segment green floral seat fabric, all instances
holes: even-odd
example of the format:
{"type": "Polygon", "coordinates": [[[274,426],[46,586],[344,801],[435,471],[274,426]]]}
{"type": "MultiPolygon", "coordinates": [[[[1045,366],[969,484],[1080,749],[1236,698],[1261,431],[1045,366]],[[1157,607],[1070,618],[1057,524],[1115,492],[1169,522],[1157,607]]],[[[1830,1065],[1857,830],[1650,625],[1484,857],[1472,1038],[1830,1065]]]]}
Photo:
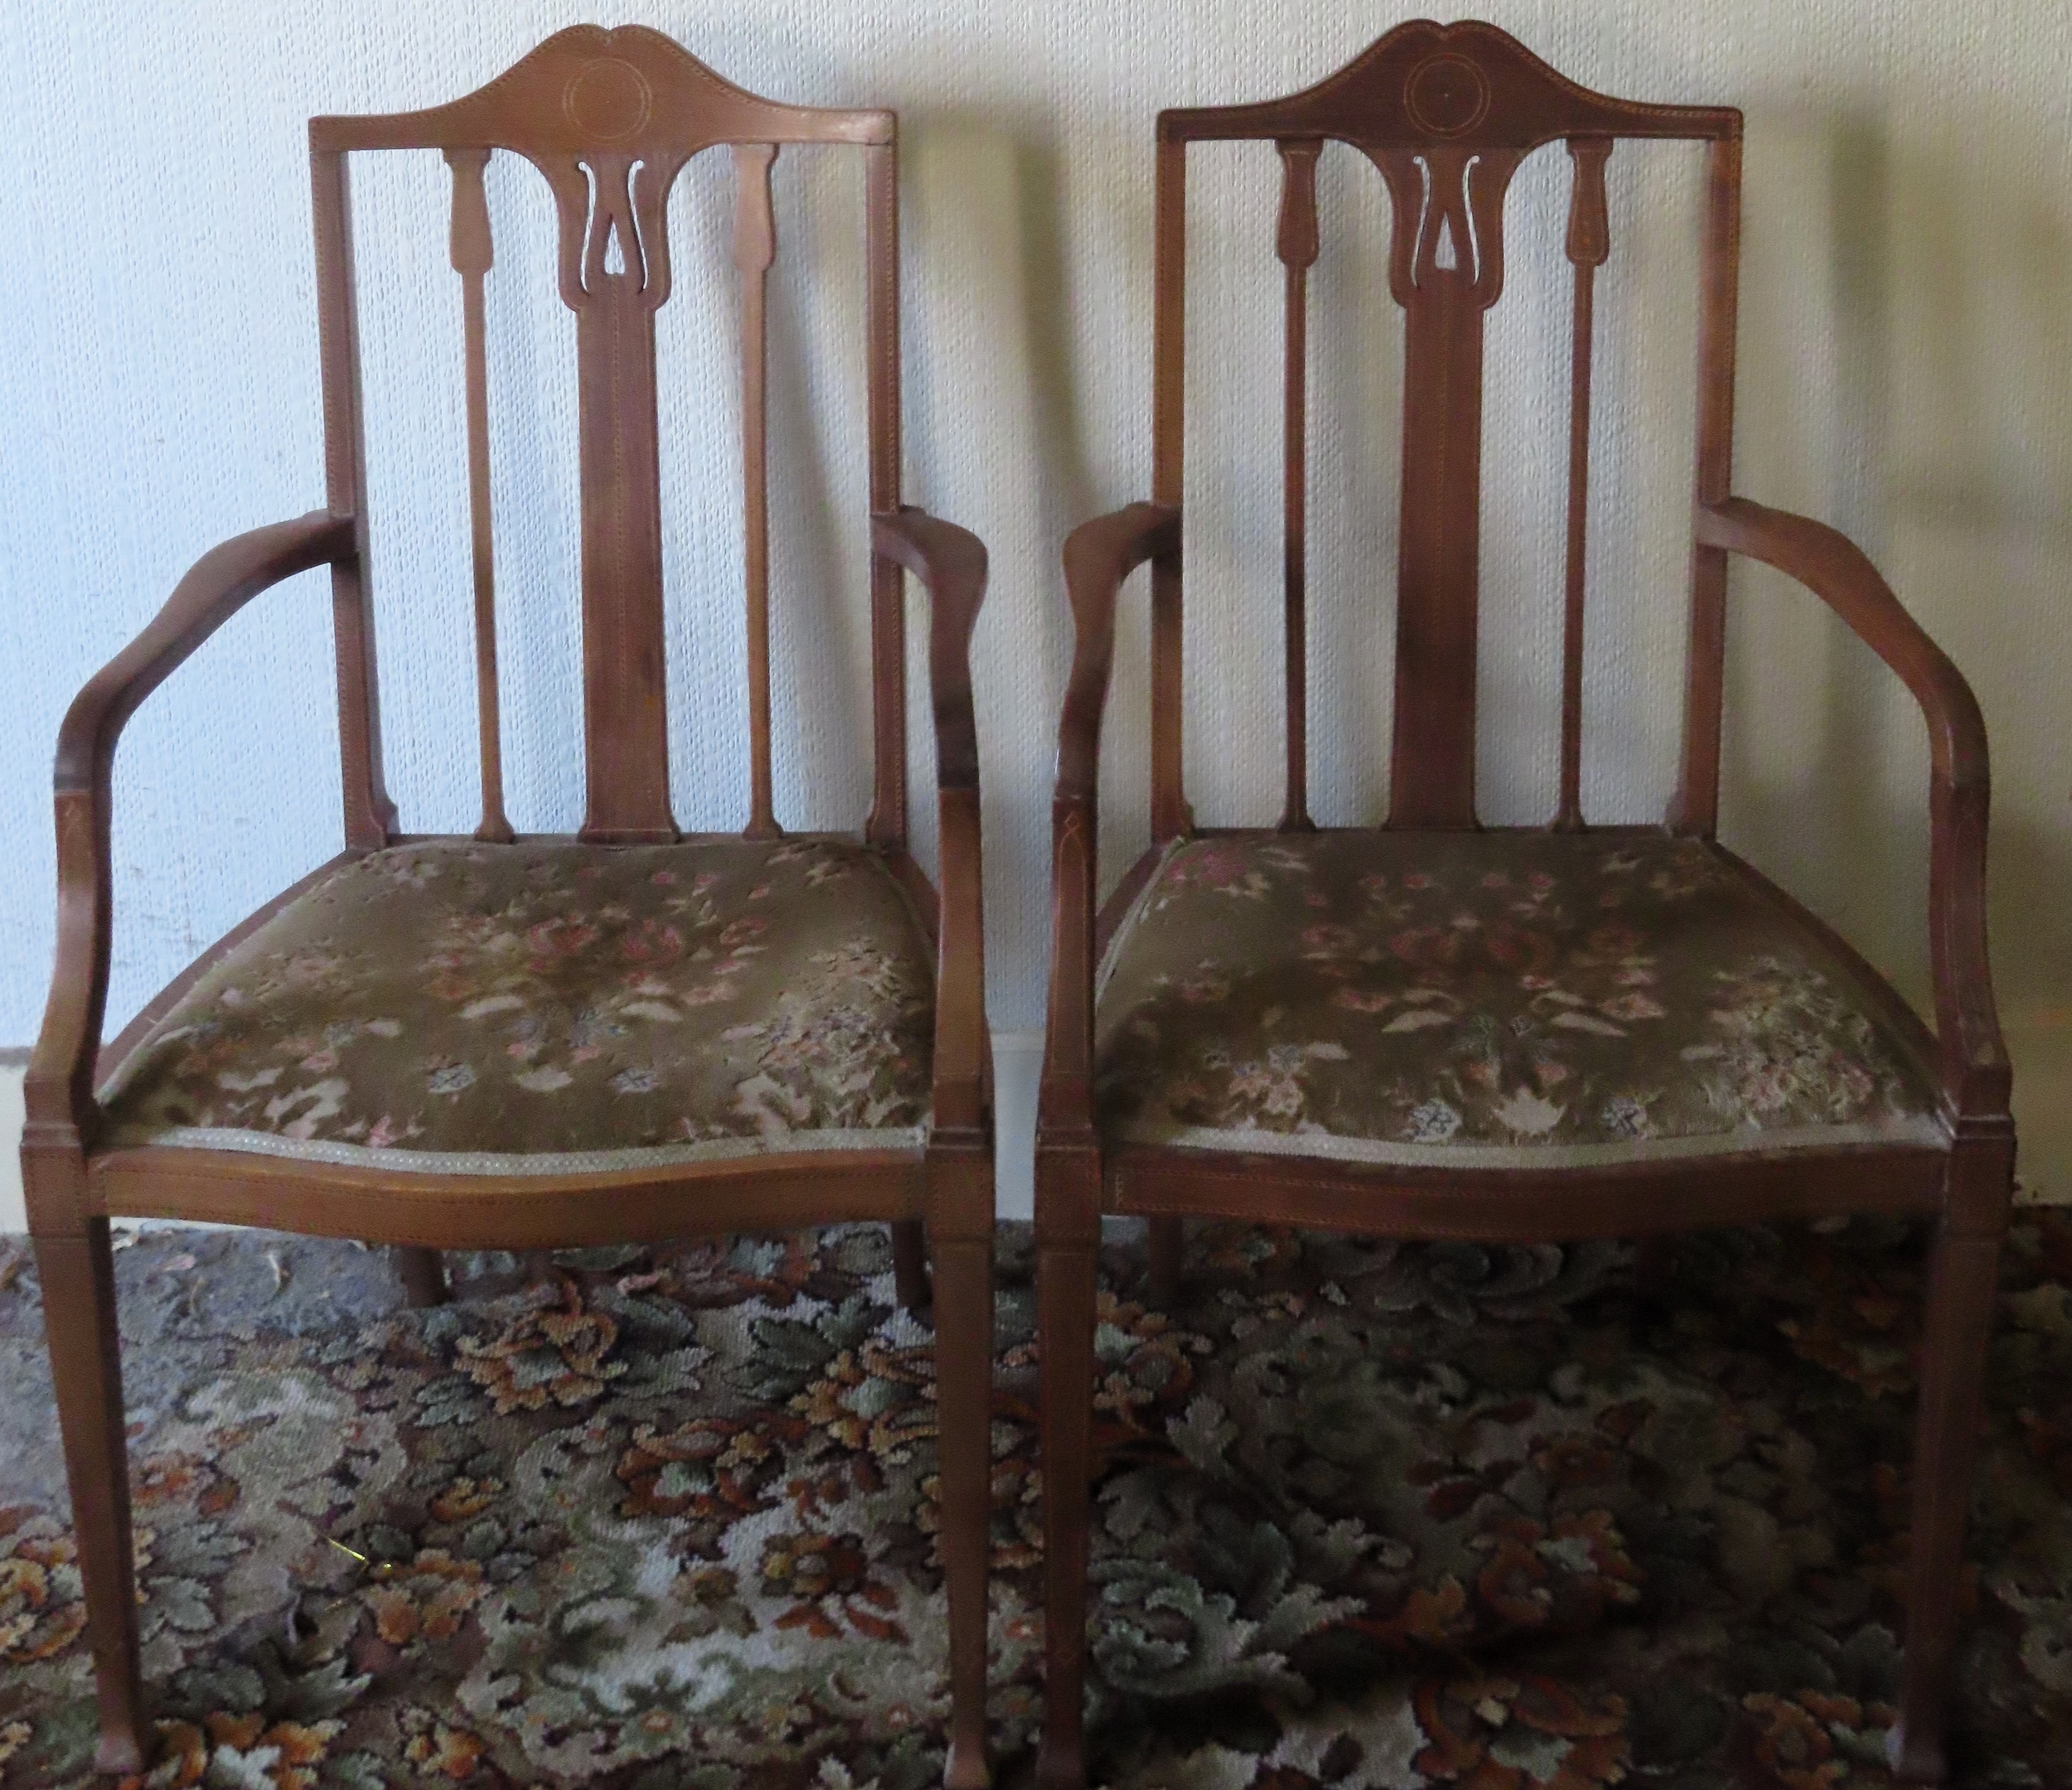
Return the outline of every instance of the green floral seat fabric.
{"type": "Polygon", "coordinates": [[[1099,975],[1096,1059],[1098,1121],[1109,1142],[1271,1153],[1401,1165],[1562,1167],[1724,1152],[1879,1142],[1948,1143],[1937,1093],[1914,1050],[1852,969],[1728,859],[1697,840],[1626,830],[1606,834],[1347,832],[1203,838],[1173,847],[1117,930],[1099,975]]]}
{"type": "Polygon", "coordinates": [[[186,1145],[463,1173],[570,1173],[783,1151],[918,1147],[929,1099],[933,996],[932,947],[905,894],[875,854],[848,841],[806,839],[593,848],[560,840],[496,845],[448,840],[392,847],[350,862],[301,895],[217,962],[119,1066],[104,1093],[108,1144],[186,1145]]]}

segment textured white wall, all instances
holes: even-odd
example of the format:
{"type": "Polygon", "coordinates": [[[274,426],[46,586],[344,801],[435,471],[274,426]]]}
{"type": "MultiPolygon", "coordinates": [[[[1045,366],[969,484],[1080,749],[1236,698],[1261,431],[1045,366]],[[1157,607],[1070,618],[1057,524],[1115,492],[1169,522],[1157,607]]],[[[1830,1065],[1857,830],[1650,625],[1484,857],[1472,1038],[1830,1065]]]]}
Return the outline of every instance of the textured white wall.
{"type": "MultiPolygon", "coordinates": [[[[1973,679],[1996,749],[1994,927],[2029,1148],[2025,1168],[2046,1193],[2072,1193],[2072,809],[2060,597],[2072,568],[2072,17],[2056,1],[1489,0],[1485,13],[1585,84],[1630,96],[1741,105],[1749,117],[1738,486],[1852,530],[1973,679]]],[[[33,1036],[51,942],[46,764],[70,693],[150,614],[187,562],[221,536],[322,501],[316,350],[303,121],[313,111],[392,110],[455,97],[501,70],[541,36],[594,15],[553,0],[462,9],[372,0],[0,12],[0,57],[14,71],[13,178],[0,185],[0,664],[5,664],[11,748],[0,778],[0,1044],[33,1036]]],[[[1233,101],[1287,91],[1334,69],[1409,9],[1230,0],[975,8],[944,0],[629,1],[618,17],[674,34],[732,79],[803,102],[898,108],[903,130],[909,497],[976,529],[993,552],[977,647],[995,1024],[1040,1023],[1053,708],[1070,650],[1056,548],[1083,517],[1144,493],[1148,476],[1150,120],[1159,105],[1233,101]]],[[[324,585],[305,578],[264,597],[200,655],[133,723],[117,772],[118,1023],[191,952],[336,847],[336,752],[324,585]]],[[[1612,162],[1613,259],[1601,281],[1585,802],[1597,818],[1658,815],[1673,772],[1685,602],[1697,152],[1623,148],[1612,162]]],[[[390,783],[413,829],[470,824],[474,772],[457,281],[445,265],[445,172],[432,153],[356,163],[373,517],[390,783]]],[[[1277,809],[1278,268],[1271,253],[1276,164],[1269,148],[1199,152],[1193,186],[1190,782],[1204,820],[1266,820],[1277,809]]],[[[787,153],[779,169],[774,341],[781,819],[845,825],[866,802],[859,169],[836,152],[787,153]]],[[[1910,702],[1813,601],[1766,575],[1736,575],[1726,834],[1865,946],[1905,987],[1924,986],[1924,747],[1910,702]]],[[[1324,251],[1314,283],[1314,801],[1320,819],[1372,817],[1383,801],[1401,320],[1387,295],[1379,178],[1345,151],[1327,152],[1324,251]]],[[[544,185],[510,157],[489,177],[499,265],[490,284],[507,755],[513,818],[523,827],[568,826],[579,812],[573,327],[549,279],[544,185]]],[[[1529,162],[1513,190],[1508,291],[1492,319],[1486,466],[1482,781],[1485,817],[1544,816],[1552,806],[1566,402],[1565,157],[1529,162]]],[[[688,824],[726,825],[744,815],[737,453],[729,357],[735,336],[718,167],[694,166],[673,207],[679,297],[663,315],[668,564],[678,812],[688,824]]],[[[1111,872],[1144,838],[1146,736],[1141,595],[1132,596],[1111,713],[1105,837],[1111,872]]]]}

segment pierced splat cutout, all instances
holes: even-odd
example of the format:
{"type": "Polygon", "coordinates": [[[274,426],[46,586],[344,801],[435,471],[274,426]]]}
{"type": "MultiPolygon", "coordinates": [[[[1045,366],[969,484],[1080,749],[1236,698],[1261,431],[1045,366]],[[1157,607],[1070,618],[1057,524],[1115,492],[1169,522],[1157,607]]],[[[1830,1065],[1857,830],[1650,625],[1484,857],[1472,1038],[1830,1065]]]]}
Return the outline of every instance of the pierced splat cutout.
{"type": "Polygon", "coordinates": [[[589,201],[581,253],[584,296],[594,296],[607,280],[644,295],[651,284],[647,259],[642,247],[644,235],[661,246],[666,237],[666,191],[656,195],[651,208],[636,204],[633,195],[649,165],[642,162],[610,155],[581,159],[589,201]],[[643,230],[642,209],[652,209],[643,230]]]}
{"type": "Polygon", "coordinates": [[[1449,293],[1485,309],[1500,296],[1503,269],[1503,206],[1512,177],[1524,152],[1440,147],[1378,150],[1365,149],[1381,172],[1391,195],[1393,214],[1391,263],[1392,290],[1398,302],[1409,308],[1417,293],[1435,293],[1443,283],[1449,293]]]}

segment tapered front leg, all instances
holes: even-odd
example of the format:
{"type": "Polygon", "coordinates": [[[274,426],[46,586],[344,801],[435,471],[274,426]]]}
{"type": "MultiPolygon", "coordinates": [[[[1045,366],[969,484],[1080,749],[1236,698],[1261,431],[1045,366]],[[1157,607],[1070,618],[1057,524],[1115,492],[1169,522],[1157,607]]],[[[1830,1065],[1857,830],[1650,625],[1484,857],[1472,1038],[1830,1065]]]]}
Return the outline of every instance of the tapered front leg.
{"type": "Polygon", "coordinates": [[[911,1315],[918,1315],[929,1305],[931,1294],[924,1225],[921,1220],[895,1221],[889,1226],[893,1257],[896,1298],[900,1307],[911,1315]]]}
{"type": "Polygon", "coordinates": [[[1178,1305],[1180,1294],[1184,1237],[1183,1220],[1176,1216],[1159,1216],[1150,1218],[1148,1240],[1148,1288],[1150,1302],[1155,1308],[1169,1313],[1178,1305]]]}
{"type": "Polygon", "coordinates": [[[395,1250],[397,1267],[409,1307],[419,1309],[444,1304],[449,1297],[441,1253],[434,1249],[404,1246],[395,1250]]]}
{"type": "Polygon", "coordinates": [[[1036,1771],[1040,1790],[1084,1790],[1086,1763],[1083,1710],[1096,1294],[1100,1169],[1098,1157],[1087,1152],[1038,1151],[1037,1203],[1041,1445],[1044,1494],[1046,1712],[1036,1771]]]}
{"type": "Polygon", "coordinates": [[[1968,1152],[1961,1143],[1950,1168],[1950,1206],[1934,1238],[1929,1276],[1912,1490],[1912,1519],[1900,1721],[1890,1738],[1889,1755],[1895,1776],[1906,1783],[1941,1783],[1948,1771],[1944,1743],[1973,1467],[1982,1419],[1982,1390],[1995,1301],[1999,1253],[2011,1184],[2011,1154],[1988,1147],[1968,1152]]]}
{"type": "Polygon", "coordinates": [[[75,1231],[34,1236],[36,1252],[95,1672],[100,1731],[94,1765],[101,1772],[133,1773],[145,1768],[151,1740],[142,1698],[129,1492],[112,1257],[108,1220],[88,1217],[75,1231]]]}
{"type": "Polygon", "coordinates": [[[951,1704],[951,1744],[945,1774],[946,1790],[983,1790],[990,1782],[986,1725],[988,1603],[991,1499],[991,1405],[994,1328],[993,1293],[994,1203],[990,1149],[934,1148],[929,1155],[929,1231],[933,1255],[933,1295],[942,1517],[939,1541],[949,1607],[951,1704]]]}

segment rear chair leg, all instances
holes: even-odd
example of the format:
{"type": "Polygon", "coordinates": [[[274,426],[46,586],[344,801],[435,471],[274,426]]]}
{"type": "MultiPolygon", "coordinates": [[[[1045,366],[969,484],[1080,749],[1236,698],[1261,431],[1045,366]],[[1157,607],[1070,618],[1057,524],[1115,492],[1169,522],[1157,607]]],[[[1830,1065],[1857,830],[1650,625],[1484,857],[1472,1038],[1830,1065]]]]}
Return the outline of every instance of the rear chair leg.
{"type": "Polygon", "coordinates": [[[911,1315],[918,1315],[928,1307],[931,1299],[927,1246],[922,1220],[893,1221],[889,1226],[893,1255],[896,1297],[900,1308],[911,1315]]]}
{"type": "Polygon", "coordinates": [[[1148,1291],[1153,1307],[1170,1313],[1179,1301],[1184,1248],[1184,1221],[1177,1216],[1153,1216],[1149,1221],[1148,1253],[1148,1291]]]}
{"type": "Polygon", "coordinates": [[[408,1305],[414,1309],[433,1307],[446,1303],[449,1296],[440,1252],[430,1248],[403,1246],[395,1251],[397,1267],[404,1290],[408,1305]]]}
{"type": "Polygon", "coordinates": [[[136,1773],[145,1768],[151,1737],[143,1710],[130,1505],[112,1256],[108,1220],[88,1217],[80,1230],[33,1236],[51,1357],[96,1677],[100,1727],[94,1766],[103,1773],[136,1773]]]}
{"type": "Polygon", "coordinates": [[[1945,1217],[1934,1237],[1929,1271],[1914,1468],[1911,1541],[1899,1722],[1890,1735],[1887,1751],[1895,1775],[1903,1783],[1939,1783],[1947,1773],[1944,1739],[1973,1463],[1982,1416],[1982,1388],[1994,1304],[2001,1231],[1956,1230],[1945,1217]]]}

